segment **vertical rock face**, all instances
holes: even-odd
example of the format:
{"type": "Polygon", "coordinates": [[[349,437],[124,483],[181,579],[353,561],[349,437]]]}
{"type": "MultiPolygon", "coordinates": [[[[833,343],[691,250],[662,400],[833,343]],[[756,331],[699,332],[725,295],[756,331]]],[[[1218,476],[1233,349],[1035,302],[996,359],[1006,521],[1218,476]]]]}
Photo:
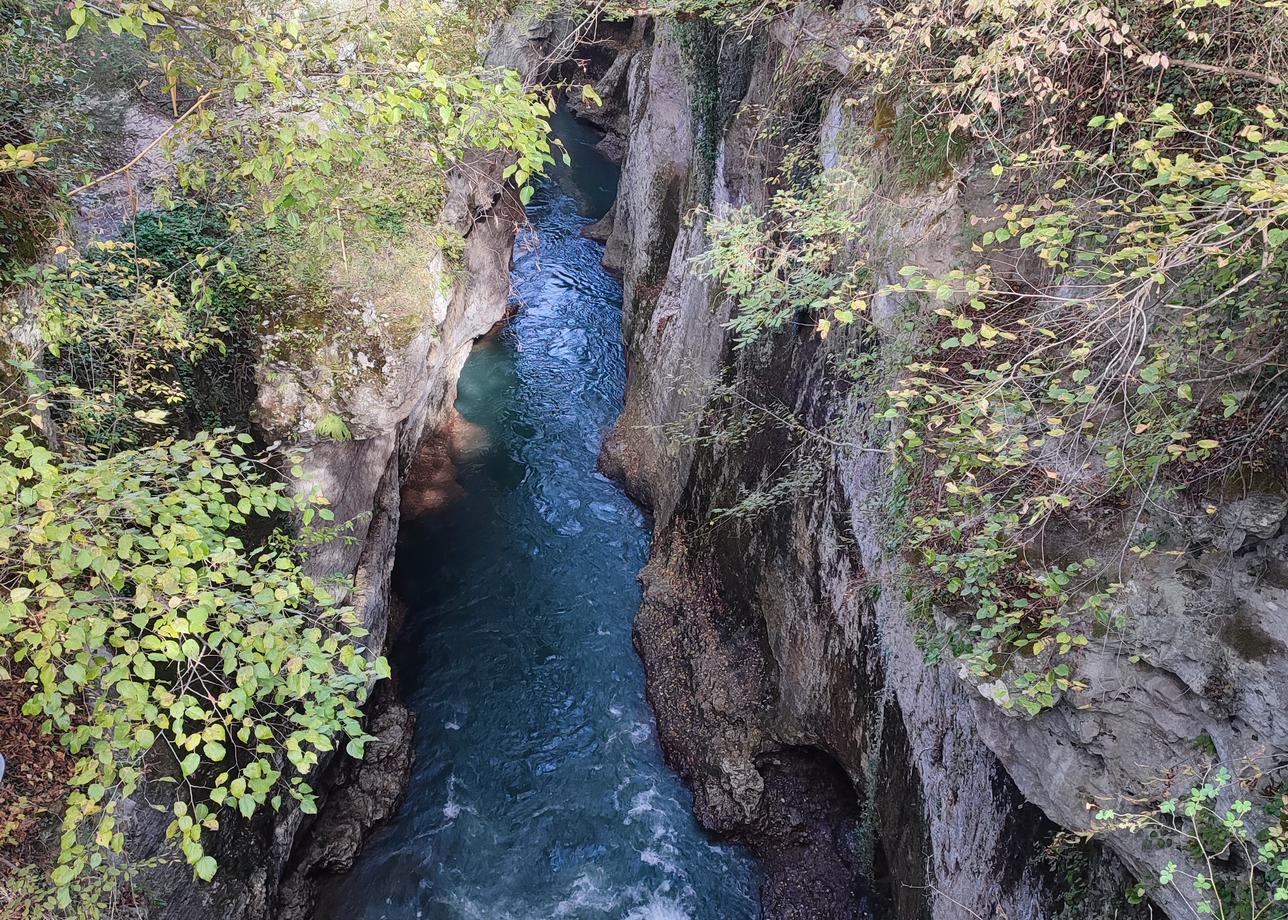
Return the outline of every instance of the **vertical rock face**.
{"type": "MultiPolygon", "coordinates": [[[[658,423],[684,419],[701,404],[702,394],[725,346],[723,327],[729,308],[714,299],[711,282],[690,269],[689,263],[705,248],[701,224],[688,221],[685,215],[698,203],[702,178],[694,138],[698,135],[688,70],[678,43],[669,36],[650,34],[649,44],[632,56],[625,88],[628,96],[628,149],[604,262],[624,275],[626,311],[624,321],[629,383],[624,413],[608,439],[601,463],[662,519],[670,515],[692,458],[691,449],[676,445],[656,427],[658,423]],[[708,322],[694,323],[687,314],[700,311],[708,322]],[[673,323],[689,318],[682,329],[673,323]]],[[[764,189],[756,174],[739,176],[755,192],[764,189]]],[[[728,195],[722,183],[716,186],[716,195],[728,195]]]]}
{"type": "MultiPolygon", "coordinates": [[[[714,164],[696,161],[692,72],[674,32],[661,25],[630,64],[628,150],[607,256],[624,271],[629,378],[625,412],[605,447],[604,466],[654,509],[659,530],[653,558],[643,575],[646,596],[635,629],[666,749],[695,790],[695,808],[707,827],[747,838],[766,862],[766,912],[773,917],[859,917],[870,899],[899,917],[987,915],[1036,916],[1044,894],[1041,877],[1026,863],[1036,841],[1052,832],[1035,810],[1016,810],[1017,795],[974,727],[969,692],[949,671],[924,667],[901,598],[877,590],[893,580],[874,525],[886,467],[880,456],[830,457],[812,489],[755,517],[711,523],[712,510],[736,504],[741,488],[761,486],[802,450],[801,441],[788,430],[765,426],[738,446],[697,446],[674,431],[692,432],[711,381],[733,374],[765,404],[778,403],[815,422],[859,410],[830,393],[826,369],[831,354],[811,338],[783,336],[770,347],[730,351],[726,334],[730,305],[692,263],[706,247],[698,177],[708,169],[710,209],[766,206],[766,181],[782,155],[758,135],[754,114],[776,103],[773,76],[792,34],[742,50],[752,65],[725,93],[736,92],[714,164]],[[838,772],[847,779],[842,785],[817,779],[838,772]]],[[[954,217],[948,195],[920,205],[922,226],[954,217]]]]}
{"type": "Polygon", "coordinates": [[[350,522],[352,540],[332,540],[311,559],[318,572],[352,574],[372,647],[383,649],[388,607],[388,584],[399,517],[399,491],[412,459],[425,434],[446,423],[454,403],[456,380],[474,341],[504,317],[508,302],[511,249],[521,208],[500,182],[500,164],[481,157],[452,186],[444,218],[464,239],[463,255],[451,270],[434,247],[413,237],[405,245],[418,249],[423,269],[399,301],[381,305],[346,294],[335,321],[310,341],[280,356],[270,350],[259,367],[256,420],[265,438],[304,447],[303,475],[295,487],[305,493],[315,490],[326,496],[338,521],[350,522]],[[318,421],[330,413],[343,419],[350,436],[338,439],[318,433],[318,421]]]}
{"type": "MultiPolygon", "coordinates": [[[[458,376],[474,341],[504,317],[508,306],[511,251],[521,208],[499,179],[500,163],[481,162],[469,171],[471,180],[454,182],[446,217],[465,238],[464,254],[452,281],[439,271],[421,295],[432,302],[433,315],[407,345],[385,354],[367,392],[348,393],[348,405],[364,407],[355,420],[369,435],[351,440],[313,443],[306,456],[300,489],[318,488],[331,499],[338,520],[353,521],[353,543],[332,542],[313,561],[320,571],[354,573],[354,602],[361,612],[372,648],[384,649],[390,625],[390,587],[401,511],[400,490],[423,439],[448,421],[454,403],[458,376]]],[[[322,781],[336,790],[311,826],[303,815],[290,816],[274,833],[279,864],[268,871],[271,891],[275,874],[282,882],[265,915],[286,919],[312,916],[313,875],[346,871],[359,851],[364,834],[394,811],[409,773],[412,715],[388,689],[377,695],[367,713],[377,745],[358,767],[344,757],[322,781]]]]}
{"type": "MultiPolygon", "coordinates": [[[[843,78],[845,66],[821,37],[843,35],[865,16],[861,3],[826,12],[799,7],[759,41],[702,39],[700,25],[655,23],[630,57],[622,89],[628,147],[605,260],[625,276],[628,385],[625,409],[600,462],[655,512],[657,535],[635,631],[665,747],[694,790],[696,811],[706,827],[747,839],[764,859],[768,917],[859,917],[869,902],[888,918],[1119,916],[1123,886],[1185,855],[1124,833],[1077,851],[1075,876],[1045,853],[1060,829],[1087,830],[1094,807],[1146,791],[1148,781],[1190,763],[1230,768],[1288,750],[1288,590],[1284,499],[1274,492],[1212,507],[1169,507],[1168,528],[1187,552],[1138,562],[1127,584],[1129,643],[1093,643],[1078,662],[1093,689],[1034,718],[1008,716],[946,662],[927,664],[916,624],[935,615],[905,598],[900,573],[903,548],[887,536],[887,510],[896,497],[869,406],[836,380],[835,364],[867,350],[879,366],[900,338],[902,304],[878,301],[868,339],[790,330],[740,350],[729,342],[730,305],[694,262],[705,250],[705,215],[744,206],[763,213],[767,184],[785,153],[758,129],[766,114],[786,121],[826,164],[845,140],[874,133],[838,90],[795,99],[775,82],[782,68],[818,67],[843,78]],[[722,401],[751,400],[793,421],[753,425],[739,438],[694,438],[699,419],[721,411],[722,401]],[[768,492],[794,470],[799,483],[750,515],[722,514],[757,489],[768,492]],[[844,444],[802,436],[839,420],[844,444]]],[[[912,191],[891,180],[879,143],[867,153],[883,204],[864,241],[877,282],[894,279],[903,264],[949,267],[970,250],[965,231],[977,191],[955,176],[912,191]]],[[[1183,893],[1163,888],[1150,895],[1169,916],[1190,916],[1183,893]]]]}

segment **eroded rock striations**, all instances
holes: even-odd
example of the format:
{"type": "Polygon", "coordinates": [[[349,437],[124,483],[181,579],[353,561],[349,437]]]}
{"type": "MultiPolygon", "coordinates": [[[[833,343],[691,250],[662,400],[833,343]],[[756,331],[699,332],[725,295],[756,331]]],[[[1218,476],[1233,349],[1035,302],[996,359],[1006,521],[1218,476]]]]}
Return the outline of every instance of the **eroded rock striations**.
{"type": "MultiPolygon", "coordinates": [[[[869,905],[888,918],[1053,918],[1130,916],[1120,897],[1128,881],[1152,876],[1177,853],[1137,835],[1109,835],[1099,845],[1049,849],[1059,830],[1085,831],[1097,806],[1148,792],[1150,780],[1194,763],[1230,767],[1288,748],[1288,543],[1285,499],[1273,490],[1234,501],[1168,508],[1172,543],[1186,550],[1137,562],[1125,586],[1127,638],[1092,642],[1077,662],[1090,687],[1032,719],[998,708],[948,660],[928,665],[917,625],[936,615],[911,603],[901,586],[902,547],[888,536],[888,506],[897,499],[869,403],[836,381],[835,364],[865,350],[876,365],[896,359],[904,305],[887,299],[871,305],[876,332],[820,339],[811,329],[779,332],[766,341],[734,350],[727,328],[731,305],[693,263],[706,248],[705,215],[744,206],[763,213],[787,145],[763,129],[767,116],[826,163],[849,141],[874,135],[874,113],[848,105],[847,63],[826,38],[851,33],[867,14],[860,3],[829,10],[800,6],[758,38],[717,34],[703,22],[647,23],[599,91],[625,128],[628,145],[617,205],[598,231],[608,234],[606,264],[624,274],[628,386],[625,411],[606,443],[600,463],[655,513],[657,536],[635,632],[664,746],[695,794],[695,810],[707,828],[747,840],[766,865],[765,912],[771,919],[860,917],[869,905]],[[714,388],[733,380],[738,394],[795,420],[754,424],[738,438],[694,438],[714,388]],[[804,485],[746,516],[719,513],[801,468],[804,485]],[[827,444],[801,435],[839,420],[855,443],[827,444]]],[[[865,153],[880,204],[863,241],[878,282],[895,279],[902,264],[947,268],[966,254],[975,186],[968,167],[915,189],[896,180],[889,149],[872,142],[865,153]]],[[[1070,552],[1094,554],[1139,531],[1143,518],[1134,510],[1065,538],[1070,552]]],[[[1189,916],[1183,893],[1161,888],[1150,895],[1169,917],[1189,916]]]]}

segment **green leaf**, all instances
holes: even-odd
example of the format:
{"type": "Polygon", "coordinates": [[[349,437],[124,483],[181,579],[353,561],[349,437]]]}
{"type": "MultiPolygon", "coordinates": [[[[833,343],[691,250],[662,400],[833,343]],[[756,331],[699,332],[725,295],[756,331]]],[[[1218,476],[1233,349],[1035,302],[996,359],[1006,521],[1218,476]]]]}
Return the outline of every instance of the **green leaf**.
{"type": "Polygon", "coordinates": [[[218,866],[217,861],[212,857],[207,855],[200,858],[195,864],[194,869],[197,876],[202,880],[208,882],[212,880],[217,872],[218,866]]]}
{"type": "Polygon", "coordinates": [[[154,666],[147,656],[142,654],[134,656],[132,663],[135,674],[141,679],[146,681],[150,681],[156,679],[156,672],[154,666]]]}

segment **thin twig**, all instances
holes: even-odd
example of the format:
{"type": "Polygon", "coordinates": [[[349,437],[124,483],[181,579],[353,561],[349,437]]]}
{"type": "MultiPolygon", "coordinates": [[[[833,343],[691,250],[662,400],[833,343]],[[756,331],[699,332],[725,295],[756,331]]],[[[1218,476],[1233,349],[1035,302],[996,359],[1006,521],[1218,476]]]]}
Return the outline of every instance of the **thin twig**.
{"type": "Polygon", "coordinates": [[[127,172],[141,161],[169,134],[205,103],[210,98],[218,91],[210,90],[205,93],[188,109],[128,162],[102,176],[72,190],[68,194],[72,196],[80,194],[103,183],[116,176],[127,172]]]}

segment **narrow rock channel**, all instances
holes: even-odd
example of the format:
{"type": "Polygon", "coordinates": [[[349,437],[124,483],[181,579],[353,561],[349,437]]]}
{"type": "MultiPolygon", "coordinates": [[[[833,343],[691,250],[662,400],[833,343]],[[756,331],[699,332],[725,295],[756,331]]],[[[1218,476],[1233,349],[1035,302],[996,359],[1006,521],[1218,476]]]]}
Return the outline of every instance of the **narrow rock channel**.
{"type": "Polygon", "coordinates": [[[555,124],[574,161],[538,190],[528,209],[533,226],[517,242],[513,277],[518,315],[506,328],[477,345],[460,378],[454,458],[461,492],[444,507],[405,525],[394,581],[410,612],[392,651],[405,697],[417,716],[416,759],[403,807],[392,822],[374,835],[352,873],[333,881],[318,903],[321,918],[487,918],[742,919],[757,915],[755,869],[744,851],[712,842],[696,825],[689,793],[665,764],[645,695],[644,674],[631,642],[631,623],[641,598],[636,576],[648,556],[649,533],[645,516],[595,466],[603,431],[620,412],[625,375],[620,331],[621,287],[600,265],[602,249],[579,231],[606,212],[616,191],[617,169],[595,152],[593,132],[561,112],[555,124]]]}

